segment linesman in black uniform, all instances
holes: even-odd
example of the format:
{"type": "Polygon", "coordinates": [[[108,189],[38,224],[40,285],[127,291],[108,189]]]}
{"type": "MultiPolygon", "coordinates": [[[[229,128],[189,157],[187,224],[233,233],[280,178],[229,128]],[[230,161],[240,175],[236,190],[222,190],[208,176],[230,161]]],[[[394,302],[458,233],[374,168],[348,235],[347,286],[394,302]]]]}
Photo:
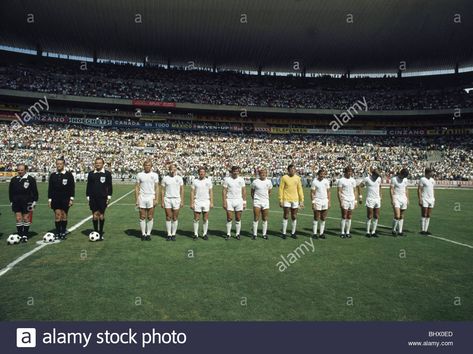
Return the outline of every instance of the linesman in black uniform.
{"type": "Polygon", "coordinates": [[[65,170],[65,161],[63,157],[56,160],[56,165],[57,171],[51,174],[49,178],[48,197],[48,201],[49,207],[55,212],[55,226],[56,230],[55,235],[57,239],[66,240],[67,224],[67,218],[69,209],[73,204],[75,193],[75,183],[74,178],[71,172],[65,170]]]}
{"type": "Polygon", "coordinates": [[[94,231],[98,232],[100,235],[100,240],[103,240],[105,217],[105,211],[112,196],[113,191],[112,184],[112,176],[110,172],[105,170],[103,158],[96,158],[94,164],[94,171],[89,172],[87,180],[86,195],[89,202],[89,206],[92,213],[94,231]]]}
{"type": "Polygon", "coordinates": [[[36,179],[27,173],[28,167],[24,164],[17,164],[17,171],[18,175],[12,178],[9,185],[9,199],[12,207],[12,211],[15,212],[17,233],[21,238],[22,242],[28,242],[28,235],[31,219],[30,214],[34,209],[39,197],[38,192],[36,179]]]}

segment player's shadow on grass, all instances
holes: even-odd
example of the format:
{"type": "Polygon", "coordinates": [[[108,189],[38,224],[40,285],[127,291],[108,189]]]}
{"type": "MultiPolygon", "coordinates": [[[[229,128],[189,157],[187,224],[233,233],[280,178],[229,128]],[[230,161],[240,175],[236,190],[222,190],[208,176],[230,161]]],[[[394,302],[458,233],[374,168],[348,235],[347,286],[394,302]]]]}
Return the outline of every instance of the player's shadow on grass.
{"type": "Polygon", "coordinates": [[[124,231],[127,236],[133,236],[131,237],[141,238],[141,231],[136,229],[128,229],[124,231]]]}
{"type": "MultiPolygon", "coordinates": [[[[138,239],[141,239],[142,233],[141,235],[141,230],[137,229],[128,229],[123,232],[128,236],[133,237],[134,237],[138,239]]],[[[158,231],[156,230],[152,230],[151,235],[152,236],[164,238],[166,238],[166,234],[163,232],[158,231]]]]}
{"type": "Polygon", "coordinates": [[[330,236],[340,237],[339,236],[339,231],[333,230],[325,230],[324,233],[327,237],[330,236]]]}
{"type": "Polygon", "coordinates": [[[183,230],[179,230],[179,228],[176,232],[176,233],[178,236],[182,236],[190,238],[193,238],[194,237],[194,233],[191,231],[183,230]]]}
{"type": "Polygon", "coordinates": [[[89,237],[89,234],[93,231],[95,230],[91,229],[84,229],[86,230],[82,230],[81,233],[85,236],[89,237]]]}
{"type": "Polygon", "coordinates": [[[224,238],[226,237],[226,233],[224,231],[218,230],[208,230],[208,233],[209,237],[213,237],[215,236],[217,237],[224,238]]]}
{"type": "Polygon", "coordinates": [[[34,231],[30,231],[29,233],[28,231],[28,239],[31,239],[39,235],[38,234],[38,233],[34,231]]]}
{"type": "Polygon", "coordinates": [[[164,238],[164,239],[167,238],[167,233],[165,231],[161,231],[155,230],[153,229],[151,233],[151,236],[154,236],[164,238]]]}
{"type": "Polygon", "coordinates": [[[240,232],[240,236],[243,237],[251,238],[253,235],[251,234],[253,233],[245,230],[243,230],[240,232]]]}
{"type": "MultiPolygon", "coordinates": [[[[301,231],[296,231],[296,235],[310,238],[311,237],[313,236],[312,231],[312,229],[310,228],[305,228],[301,229],[306,231],[307,232],[301,231]]],[[[288,228],[289,230],[289,227],[288,228]]]]}

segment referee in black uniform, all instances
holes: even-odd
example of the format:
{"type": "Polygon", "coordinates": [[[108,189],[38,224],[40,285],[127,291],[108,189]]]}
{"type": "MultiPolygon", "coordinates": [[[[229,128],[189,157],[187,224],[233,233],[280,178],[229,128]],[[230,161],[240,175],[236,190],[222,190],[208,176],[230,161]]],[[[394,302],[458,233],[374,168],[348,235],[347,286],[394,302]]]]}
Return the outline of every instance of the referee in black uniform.
{"type": "Polygon", "coordinates": [[[27,173],[28,169],[25,164],[17,164],[17,171],[18,175],[12,178],[9,185],[9,199],[12,207],[12,211],[15,212],[17,233],[21,238],[21,242],[28,242],[28,235],[30,224],[30,213],[34,208],[38,200],[38,191],[35,178],[31,176],[27,173]]]}
{"type": "Polygon", "coordinates": [[[89,206],[92,213],[94,231],[98,232],[100,235],[100,240],[103,240],[105,217],[105,211],[113,193],[112,182],[112,176],[110,172],[105,170],[103,158],[96,158],[94,164],[94,171],[89,172],[87,179],[86,196],[89,202],[89,206]]]}
{"type": "Polygon", "coordinates": [[[49,176],[48,201],[49,207],[55,212],[55,226],[56,230],[55,235],[57,239],[66,240],[67,222],[67,218],[69,209],[73,204],[75,193],[75,183],[74,178],[71,172],[65,170],[65,161],[63,157],[56,160],[56,167],[57,171],[53,173],[49,176]]]}

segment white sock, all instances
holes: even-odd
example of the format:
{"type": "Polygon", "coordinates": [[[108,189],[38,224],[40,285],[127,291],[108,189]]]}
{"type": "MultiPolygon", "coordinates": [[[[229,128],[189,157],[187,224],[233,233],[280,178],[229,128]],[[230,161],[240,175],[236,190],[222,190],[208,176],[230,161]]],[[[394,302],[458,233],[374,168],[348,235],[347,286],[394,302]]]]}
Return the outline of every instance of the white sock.
{"type": "Polygon", "coordinates": [[[147,233],[145,234],[150,235],[151,235],[151,234],[153,227],[154,223],[154,219],[150,219],[152,220],[147,220],[147,225],[146,229],[147,233]]]}
{"type": "Polygon", "coordinates": [[[166,219],[166,225],[167,235],[170,236],[171,236],[171,221],[167,221],[166,219]]]}
{"type": "Polygon", "coordinates": [[[372,221],[371,219],[367,219],[366,224],[366,233],[369,234],[370,234],[371,223],[372,221]]]}
{"type": "Polygon", "coordinates": [[[313,220],[313,235],[316,235],[317,234],[318,222],[317,220],[313,220]]]}
{"type": "Polygon", "coordinates": [[[146,220],[141,220],[140,218],[140,223],[141,233],[142,235],[146,235],[146,220]]]}
{"type": "Polygon", "coordinates": [[[178,224],[178,220],[176,220],[171,222],[171,228],[172,236],[175,236],[177,231],[178,224]]]}
{"type": "Polygon", "coordinates": [[[266,221],[262,221],[262,233],[264,237],[267,233],[268,223],[267,219],[266,221]]]}
{"type": "Polygon", "coordinates": [[[291,234],[295,234],[296,232],[297,222],[297,218],[296,220],[292,220],[291,225],[291,234]]]}
{"type": "Polygon", "coordinates": [[[397,232],[399,223],[399,220],[397,219],[393,219],[393,223],[392,230],[395,232],[397,232]]]}
{"type": "Polygon", "coordinates": [[[376,231],[378,223],[378,219],[376,218],[375,217],[372,221],[372,226],[371,230],[372,234],[376,233],[376,231]]]}
{"type": "Polygon", "coordinates": [[[258,224],[260,223],[257,221],[253,221],[253,235],[256,236],[257,236],[258,224]]]}
{"type": "Polygon", "coordinates": [[[283,219],[282,224],[282,231],[283,235],[285,235],[287,231],[288,220],[287,219],[283,219]]]}
{"type": "Polygon", "coordinates": [[[208,229],[208,220],[205,220],[203,223],[203,235],[207,235],[208,229]]]}
{"type": "Polygon", "coordinates": [[[345,234],[345,229],[346,219],[341,219],[341,233],[342,235],[345,234]]]}
{"type": "Polygon", "coordinates": [[[199,224],[199,220],[194,220],[193,223],[194,236],[196,236],[197,238],[198,234],[199,224]]]}
{"type": "Polygon", "coordinates": [[[426,218],[425,219],[425,231],[428,231],[430,220],[430,218],[428,217],[426,218]]]}
{"type": "Polygon", "coordinates": [[[347,219],[346,222],[346,233],[349,234],[350,234],[351,224],[352,219],[351,221],[351,219],[347,219]]]}
{"type": "Polygon", "coordinates": [[[401,219],[398,221],[398,225],[399,233],[402,233],[403,229],[403,227],[404,219],[401,219]]]}
{"type": "Polygon", "coordinates": [[[240,235],[241,227],[241,221],[235,221],[236,235],[240,235]]]}
{"type": "Polygon", "coordinates": [[[228,236],[230,236],[231,235],[232,221],[227,221],[226,225],[227,235],[228,236]]]}
{"type": "Polygon", "coordinates": [[[324,234],[325,226],[325,221],[321,221],[320,224],[320,234],[324,234]]]}
{"type": "Polygon", "coordinates": [[[425,217],[421,217],[421,230],[422,232],[426,231],[425,226],[425,222],[426,218],[425,217]]]}

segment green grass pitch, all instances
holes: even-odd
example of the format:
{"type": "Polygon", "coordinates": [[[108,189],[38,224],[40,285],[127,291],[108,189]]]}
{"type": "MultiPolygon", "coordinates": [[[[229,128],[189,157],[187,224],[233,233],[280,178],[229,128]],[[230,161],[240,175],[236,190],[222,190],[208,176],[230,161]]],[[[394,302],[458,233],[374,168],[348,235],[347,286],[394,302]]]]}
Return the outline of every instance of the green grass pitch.
{"type": "MultiPolygon", "coordinates": [[[[67,241],[46,246],[21,262],[0,278],[0,320],[7,320],[261,320],[389,320],[402,321],[439,320],[473,320],[473,248],[418,234],[420,212],[413,189],[405,225],[408,236],[392,238],[388,228],[381,227],[379,239],[364,238],[365,207],[355,210],[351,239],[339,239],[339,211],[334,189],[327,227],[328,240],[313,240],[314,252],[310,249],[282,273],[278,268],[278,262],[303,243],[310,243],[312,212],[308,204],[299,215],[297,240],[279,238],[281,211],[277,204],[276,192],[272,197],[268,240],[250,240],[252,211],[243,212],[242,240],[224,241],[225,213],[221,206],[221,188],[215,187],[216,206],[210,213],[209,240],[192,241],[192,214],[189,208],[189,190],[186,188],[186,207],[181,211],[177,242],[166,242],[164,238],[164,211],[159,207],[155,220],[155,231],[151,242],[143,242],[138,238],[139,226],[132,193],[106,211],[105,242],[89,242],[87,236],[91,226],[90,220],[70,235],[67,241]]],[[[430,226],[433,235],[473,246],[471,227],[473,204],[473,190],[436,190],[436,204],[430,226]]],[[[8,205],[7,184],[0,184],[0,269],[35,247],[37,242],[53,225],[53,215],[46,205],[46,184],[40,183],[40,204],[36,209],[31,232],[36,233],[27,244],[7,246],[5,239],[15,231],[14,218],[8,205]]],[[[70,211],[69,228],[90,215],[84,194],[85,184],[78,183],[76,204],[70,211]]],[[[380,224],[391,225],[392,216],[387,189],[383,189],[384,196],[380,224]]],[[[133,185],[116,185],[114,200],[132,190],[133,185]]],[[[306,189],[306,201],[310,192],[306,189]]]]}

